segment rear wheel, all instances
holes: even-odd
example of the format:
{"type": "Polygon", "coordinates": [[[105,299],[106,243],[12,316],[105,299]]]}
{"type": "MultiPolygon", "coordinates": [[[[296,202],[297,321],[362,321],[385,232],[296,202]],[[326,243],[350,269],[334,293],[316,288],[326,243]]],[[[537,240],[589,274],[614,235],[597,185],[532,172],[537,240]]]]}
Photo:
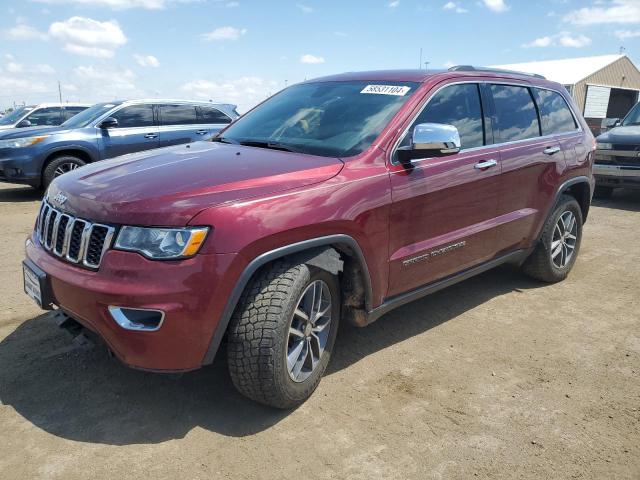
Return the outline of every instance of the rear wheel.
{"type": "Polygon", "coordinates": [[[544,225],[542,235],[532,254],[527,259],[523,265],[523,270],[527,275],[542,281],[552,283],[561,281],[565,279],[575,263],[579,251],[582,234],[582,212],[578,203],[572,196],[562,195],[552,214],[544,225]]]}
{"type": "Polygon", "coordinates": [[[603,199],[608,199],[612,196],[614,189],[613,187],[601,186],[596,186],[594,190],[594,198],[603,199]]]}
{"type": "Polygon", "coordinates": [[[282,260],[275,262],[258,273],[245,290],[233,315],[228,334],[228,361],[231,377],[236,388],[246,396],[261,403],[279,408],[292,408],[304,402],[316,388],[328,364],[335,341],[339,321],[340,297],[338,281],[335,276],[325,271],[303,264],[294,264],[282,260]]]}
{"type": "Polygon", "coordinates": [[[52,181],[59,176],[74,170],[86,164],[83,160],[77,157],[64,155],[62,156],[56,157],[49,161],[43,172],[43,185],[45,189],[49,186],[52,181]]]}

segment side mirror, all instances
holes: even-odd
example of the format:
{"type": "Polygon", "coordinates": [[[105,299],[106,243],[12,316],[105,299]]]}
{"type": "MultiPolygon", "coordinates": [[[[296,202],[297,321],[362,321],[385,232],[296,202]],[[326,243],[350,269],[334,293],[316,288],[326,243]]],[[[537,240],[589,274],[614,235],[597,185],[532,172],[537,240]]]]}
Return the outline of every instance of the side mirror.
{"type": "Polygon", "coordinates": [[[103,129],[107,129],[114,128],[118,127],[118,120],[112,117],[108,117],[102,121],[99,125],[99,128],[103,129]]]}
{"type": "Polygon", "coordinates": [[[19,122],[16,126],[16,128],[21,128],[33,126],[29,120],[23,119],[23,120],[19,122]]]}
{"type": "Polygon", "coordinates": [[[398,159],[403,163],[407,163],[414,159],[420,158],[444,156],[458,153],[461,148],[461,143],[458,129],[452,125],[435,123],[424,123],[416,125],[412,133],[411,141],[410,145],[398,148],[398,159]]]}
{"type": "Polygon", "coordinates": [[[603,120],[602,125],[603,128],[613,128],[621,125],[621,119],[617,118],[609,118],[611,119],[607,119],[603,120]]]}

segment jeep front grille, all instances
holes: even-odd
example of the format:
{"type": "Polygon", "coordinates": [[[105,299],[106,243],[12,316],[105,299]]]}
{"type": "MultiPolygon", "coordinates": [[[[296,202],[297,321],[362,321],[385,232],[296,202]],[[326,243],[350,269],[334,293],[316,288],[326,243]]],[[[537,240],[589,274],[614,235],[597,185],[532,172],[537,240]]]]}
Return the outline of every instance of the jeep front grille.
{"type": "Polygon", "coordinates": [[[81,265],[88,268],[97,269],[100,265],[103,255],[109,248],[115,231],[115,227],[96,223],[74,217],[52,207],[45,199],[42,203],[36,224],[38,240],[44,248],[54,255],[72,263],[81,265]]]}

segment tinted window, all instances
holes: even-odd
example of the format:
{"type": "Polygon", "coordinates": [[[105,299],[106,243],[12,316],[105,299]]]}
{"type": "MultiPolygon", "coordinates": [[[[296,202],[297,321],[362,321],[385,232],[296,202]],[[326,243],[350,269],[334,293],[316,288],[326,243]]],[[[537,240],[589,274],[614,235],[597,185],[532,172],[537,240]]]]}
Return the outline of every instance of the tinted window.
{"type": "Polygon", "coordinates": [[[575,131],[577,127],[573,116],[565,100],[559,93],[549,90],[539,89],[535,88],[534,91],[540,114],[542,125],[542,134],[544,135],[575,131]]]}
{"type": "Polygon", "coordinates": [[[85,110],[88,107],[65,107],[63,110],[63,115],[65,120],[66,120],[85,110]]]}
{"type": "MultiPolygon", "coordinates": [[[[463,150],[484,145],[484,136],[483,117],[478,84],[462,84],[445,87],[433,96],[412,126],[410,132],[419,123],[437,123],[453,125],[458,129],[463,150]]],[[[407,136],[403,143],[408,143],[411,136],[407,136]]]]}
{"type": "Polygon", "coordinates": [[[186,125],[198,123],[197,121],[196,108],[192,105],[161,105],[160,108],[161,119],[163,125],[186,125]]]}
{"type": "Polygon", "coordinates": [[[528,88],[524,87],[504,85],[491,85],[491,89],[494,101],[496,113],[496,125],[499,137],[501,142],[505,142],[526,139],[536,137],[540,135],[539,123],[536,109],[532,98],[528,88]]]}
{"type": "Polygon", "coordinates": [[[625,126],[636,125],[640,125],[640,103],[637,103],[631,110],[624,119],[623,124],[625,126]]]}
{"type": "Polygon", "coordinates": [[[63,122],[62,113],[62,109],[59,107],[51,107],[45,108],[38,109],[34,111],[24,119],[30,121],[32,126],[52,126],[59,125],[63,122]]]}
{"type": "Polygon", "coordinates": [[[217,109],[212,107],[208,107],[199,107],[200,117],[201,123],[222,124],[226,124],[231,123],[231,119],[226,115],[217,109]]]}
{"type": "Polygon", "coordinates": [[[136,105],[125,107],[111,115],[114,118],[118,120],[118,128],[141,127],[154,126],[153,109],[151,105],[136,105]]]}
{"type": "Polygon", "coordinates": [[[34,107],[26,107],[22,106],[24,107],[19,107],[15,109],[9,113],[7,113],[4,117],[0,118],[0,125],[11,125],[15,123],[24,115],[34,107]]]}

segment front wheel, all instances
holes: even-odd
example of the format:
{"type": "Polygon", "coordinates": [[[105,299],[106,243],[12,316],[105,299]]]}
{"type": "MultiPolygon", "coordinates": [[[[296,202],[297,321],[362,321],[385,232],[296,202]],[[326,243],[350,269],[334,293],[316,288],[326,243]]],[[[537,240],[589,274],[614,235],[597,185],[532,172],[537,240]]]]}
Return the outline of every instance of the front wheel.
{"type": "Polygon", "coordinates": [[[572,196],[562,195],[553,212],[544,225],[541,238],[532,253],[523,264],[523,271],[528,275],[543,282],[554,283],[564,280],[568,275],[576,260],[581,243],[583,222],[581,209],[578,203],[572,196]]]}
{"type": "Polygon", "coordinates": [[[282,259],[268,266],[258,273],[246,288],[233,315],[228,332],[228,364],[233,383],[242,394],[260,403],[279,408],[292,408],[304,402],[315,390],[328,364],[335,341],[338,327],[340,311],[340,295],[338,279],[328,272],[303,264],[294,264],[282,259]]]}
{"type": "Polygon", "coordinates": [[[43,187],[46,189],[54,179],[59,176],[74,170],[86,164],[84,161],[74,156],[64,155],[62,156],[56,157],[49,161],[43,172],[43,187]]]}

